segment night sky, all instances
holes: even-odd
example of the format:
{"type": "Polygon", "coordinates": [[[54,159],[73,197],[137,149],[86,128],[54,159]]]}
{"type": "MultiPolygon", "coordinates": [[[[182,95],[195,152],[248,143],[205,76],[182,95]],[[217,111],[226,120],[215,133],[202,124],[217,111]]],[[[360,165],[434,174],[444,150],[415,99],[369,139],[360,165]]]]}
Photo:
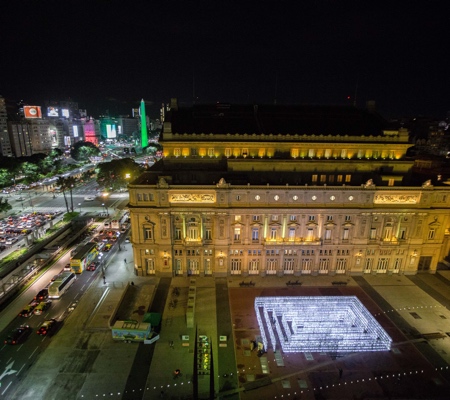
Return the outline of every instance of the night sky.
{"type": "Polygon", "coordinates": [[[446,1],[286,1],[190,1],[40,0],[3,1],[0,12],[0,94],[10,100],[23,100],[29,104],[43,105],[46,100],[74,100],[94,117],[108,109],[111,114],[128,113],[143,97],[148,103],[150,117],[156,117],[161,103],[177,96],[180,104],[191,105],[195,96],[198,103],[222,102],[267,104],[275,101],[279,104],[353,104],[355,93],[357,107],[364,107],[367,100],[375,100],[379,112],[386,117],[415,116],[424,115],[443,119],[450,108],[450,3],[446,1]]]}

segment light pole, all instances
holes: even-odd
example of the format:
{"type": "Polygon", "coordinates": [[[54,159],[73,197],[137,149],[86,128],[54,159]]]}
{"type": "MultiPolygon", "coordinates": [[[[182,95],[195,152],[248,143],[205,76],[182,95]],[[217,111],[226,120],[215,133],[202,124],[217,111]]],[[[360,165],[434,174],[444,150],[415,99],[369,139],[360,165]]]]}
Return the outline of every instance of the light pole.
{"type": "Polygon", "coordinates": [[[106,205],[104,204],[106,203],[102,203],[102,205],[104,208],[107,216],[109,216],[108,209],[106,205]]]}
{"type": "Polygon", "coordinates": [[[70,185],[70,189],[71,205],[71,210],[73,213],[74,209],[73,202],[72,190],[74,185],[72,184],[70,185]]]}

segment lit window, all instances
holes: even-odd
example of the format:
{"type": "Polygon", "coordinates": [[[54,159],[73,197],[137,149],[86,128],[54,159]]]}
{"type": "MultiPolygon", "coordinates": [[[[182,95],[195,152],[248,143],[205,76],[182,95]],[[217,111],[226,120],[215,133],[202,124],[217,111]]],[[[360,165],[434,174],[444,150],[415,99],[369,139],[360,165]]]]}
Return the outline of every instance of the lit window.
{"type": "Polygon", "coordinates": [[[240,232],[241,234],[240,228],[235,228],[234,233],[234,239],[235,241],[239,241],[240,239],[240,232]]]}
{"type": "Polygon", "coordinates": [[[255,241],[259,240],[259,229],[255,228],[253,229],[252,230],[252,240],[255,241]]]}

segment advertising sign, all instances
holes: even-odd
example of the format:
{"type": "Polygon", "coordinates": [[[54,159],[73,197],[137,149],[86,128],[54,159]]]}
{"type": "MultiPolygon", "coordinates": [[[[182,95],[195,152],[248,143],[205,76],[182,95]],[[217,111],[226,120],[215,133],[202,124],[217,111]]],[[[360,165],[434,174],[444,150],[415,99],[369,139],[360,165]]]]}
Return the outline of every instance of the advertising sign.
{"type": "Polygon", "coordinates": [[[69,109],[61,109],[61,116],[67,118],[69,118],[69,109]]]}
{"type": "Polygon", "coordinates": [[[28,119],[31,119],[42,118],[41,107],[39,106],[25,106],[23,107],[24,113],[24,117],[28,119]]]}
{"type": "Polygon", "coordinates": [[[56,107],[48,107],[47,110],[47,116],[50,117],[59,117],[59,109],[56,107]]]}
{"type": "Polygon", "coordinates": [[[107,138],[116,138],[116,126],[113,124],[107,124],[106,127],[107,138]]]}

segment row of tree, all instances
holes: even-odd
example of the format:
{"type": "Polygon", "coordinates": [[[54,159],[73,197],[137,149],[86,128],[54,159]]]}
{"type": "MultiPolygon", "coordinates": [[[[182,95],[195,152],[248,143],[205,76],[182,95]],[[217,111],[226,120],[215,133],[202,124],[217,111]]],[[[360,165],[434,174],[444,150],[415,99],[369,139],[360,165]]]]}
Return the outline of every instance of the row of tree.
{"type": "Polygon", "coordinates": [[[46,177],[50,177],[67,172],[78,167],[78,163],[88,162],[90,157],[100,155],[100,151],[93,143],[81,141],[76,143],[71,147],[70,156],[75,162],[69,163],[61,150],[57,149],[52,150],[48,155],[39,153],[28,157],[13,158],[7,157],[0,157],[0,186],[3,187],[9,186],[15,183],[19,180],[26,184],[38,181],[46,177]]]}

